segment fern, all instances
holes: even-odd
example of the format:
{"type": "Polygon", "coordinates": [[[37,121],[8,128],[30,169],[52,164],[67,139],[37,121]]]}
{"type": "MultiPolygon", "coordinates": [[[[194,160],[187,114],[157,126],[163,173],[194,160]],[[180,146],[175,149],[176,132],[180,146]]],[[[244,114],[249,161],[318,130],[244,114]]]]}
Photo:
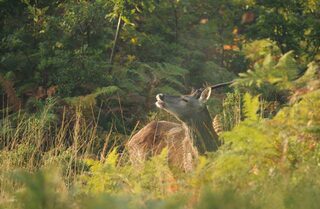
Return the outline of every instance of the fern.
{"type": "Polygon", "coordinates": [[[268,39],[264,39],[260,40],[257,40],[244,45],[243,51],[247,59],[248,59],[254,63],[258,61],[259,62],[260,60],[260,62],[264,60],[264,58],[270,54],[274,55],[278,55],[280,54],[280,50],[279,47],[277,47],[276,43],[268,39]]]}
{"type": "Polygon", "coordinates": [[[260,104],[259,101],[259,96],[252,97],[249,93],[246,93],[244,96],[244,102],[243,111],[245,116],[247,120],[256,121],[258,120],[258,116],[257,113],[259,109],[260,104]]]}
{"type": "Polygon", "coordinates": [[[307,69],[301,77],[295,81],[294,82],[294,86],[297,87],[303,87],[309,84],[309,82],[317,79],[317,75],[319,72],[320,65],[315,62],[312,62],[308,64],[308,68],[307,69]]]}
{"type": "Polygon", "coordinates": [[[101,95],[107,95],[109,96],[115,94],[115,93],[120,91],[120,89],[116,86],[109,86],[107,87],[97,88],[93,93],[82,96],[67,98],[65,98],[65,101],[74,106],[78,106],[80,104],[83,108],[87,108],[95,105],[96,103],[96,98],[101,95]]]}
{"type": "Polygon", "coordinates": [[[255,85],[260,88],[263,83],[275,84],[281,88],[290,88],[291,84],[289,83],[298,76],[298,68],[297,64],[293,58],[293,51],[287,53],[281,57],[278,63],[274,62],[270,54],[266,56],[262,64],[256,63],[254,66],[254,70],[249,70],[245,73],[239,73],[240,78],[236,80],[236,85],[252,86],[255,85]]]}
{"type": "Polygon", "coordinates": [[[114,148],[108,155],[106,159],[105,164],[107,164],[111,166],[111,167],[115,169],[117,164],[118,158],[119,156],[118,155],[117,148],[114,148]]]}
{"type": "Polygon", "coordinates": [[[272,76],[279,79],[279,83],[276,84],[283,88],[290,88],[291,85],[290,81],[291,81],[297,77],[299,71],[297,63],[294,58],[294,54],[293,51],[289,51],[280,58],[277,64],[272,72],[272,76]]]}

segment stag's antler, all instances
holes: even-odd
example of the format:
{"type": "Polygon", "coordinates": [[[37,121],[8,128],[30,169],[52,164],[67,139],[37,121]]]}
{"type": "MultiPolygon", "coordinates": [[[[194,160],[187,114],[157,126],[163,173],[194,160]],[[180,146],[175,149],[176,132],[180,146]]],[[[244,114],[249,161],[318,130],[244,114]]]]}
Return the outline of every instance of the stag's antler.
{"type": "Polygon", "coordinates": [[[231,84],[235,82],[234,81],[231,81],[227,82],[221,83],[211,86],[211,89],[214,89],[226,86],[231,84]]]}

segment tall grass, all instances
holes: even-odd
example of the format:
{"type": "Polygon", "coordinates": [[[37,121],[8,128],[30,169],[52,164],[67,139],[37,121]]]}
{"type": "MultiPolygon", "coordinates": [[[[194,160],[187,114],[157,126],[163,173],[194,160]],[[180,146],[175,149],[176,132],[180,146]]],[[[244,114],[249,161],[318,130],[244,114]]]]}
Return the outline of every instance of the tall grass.
{"type": "Polygon", "coordinates": [[[86,169],[81,159],[88,157],[93,150],[96,142],[98,138],[97,133],[97,125],[91,122],[87,122],[83,117],[79,109],[70,117],[66,116],[68,114],[65,109],[61,118],[57,118],[58,116],[53,113],[54,103],[50,102],[38,113],[32,115],[20,112],[14,115],[6,115],[1,122],[1,126],[0,145],[1,149],[0,154],[0,167],[1,171],[0,180],[0,195],[4,196],[7,187],[17,189],[21,186],[8,178],[15,170],[21,170],[33,173],[43,168],[56,167],[60,169],[64,181],[66,185],[72,185],[77,175],[86,169]]]}

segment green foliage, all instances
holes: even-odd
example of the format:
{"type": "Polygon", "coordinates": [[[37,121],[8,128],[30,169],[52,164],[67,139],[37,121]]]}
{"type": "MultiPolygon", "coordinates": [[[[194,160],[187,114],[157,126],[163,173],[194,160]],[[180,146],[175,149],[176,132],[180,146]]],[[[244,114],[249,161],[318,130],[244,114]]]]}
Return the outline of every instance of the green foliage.
{"type": "Polygon", "coordinates": [[[98,0],[59,1],[1,0],[0,5],[0,65],[1,71],[0,104],[1,108],[0,135],[0,208],[58,208],[176,208],[318,208],[319,197],[320,133],[319,48],[319,0],[264,1],[256,0],[241,1],[227,0],[198,1],[98,0]],[[193,87],[202,87],[206,84],[214,84],[234,79],[237,72],[240,76],[224,98],[218,93],[208,102],[210,114],[221,116],[224,129],[220,139],[224,142],[218,151],[198,158],[195,169],[189,173],[181,173],[171,170],[168,165],[168,152],[165,148],[162,153],[137,166],[129,162],[125,146],[131,131],[139,120],[142,126],[146,121],[173,118],[154,112],[154,98],[157,93],[179,94],[186,93],[193,87]],[[118,43],[114,41],[118,19],[120,24],[118,43]],[[108,61],[114,45],[115,51],[113,62],[108,61]]]}
{"type": "Polygon", "coordinates": [[[226,82],[231,80],[236,76],[231,72],[229,71],[225,68],[221,67],[215,63],[213,62],[206,62],[203,69],[198,76],[199,77],[194,79],[203,80],[209,82],[213,84],[224,82],[226,82]]]}
{"type": "Polygon", "coordinates": [[[118,179],[121,179],[121,175],[117,169],[117,160],[118,158],[117,149],[114,149],[106,158],[104,164],[100,163],[93,160],[87,159],[86,162],[90,168],[91,175],[89,176],[83,176],[82,182],[83,181],[87,186],[85,192],[90,194],[98,194],[104,192],[110,193],[114,192],[118,189],[116,188],[123,189],[121,184],[119,184],[118,179]]]}
{"type": "Polygon", "coordinates": [[[16,197],[17,201],[15,201],[13,205],[16,207],[21,208],[29,209],[30,208],[38,209],[42,209],[46,208],[51,209],[67,208],[67,205],[63,198],[67,198],[65,192],[65,188],[63,184],[61,184],[61,180],[55,171],[51,172],[38,172],[34,175],[26,173],[19,173],[15,175],[15,178],[21,183],[25,185],[25,189],[21,191],[16,193],[16,197]]]}
{"type": "Polygon", "coordinates": [[[215,113],[212,115],[217,115],[221,121],[221,126],[223,131],[229,131],[239,123],[243,117],[242,114],[242,101],[241,97],[242,97],[239,91],[234,91],[236,92],[228,92],[222,102],[222,105],[219,100],[215,101],[215,102],[219,104],[218,108],[217,105],[213,106],[211,101],[208,103],[209,109],[211,113],[215,113]]]}
{"type": "Polygon", "coordinates": [[[295,104],[290,108],[283,108],[277,115],[274,119],[280,121],[284,120],[287,122],[284,124],[289,131],[293,131],[294,135],[300,133],[306,133],[300,135],[301,139],[308,137],[316,139],[319,139],[319,112],[318,108],[320,104],[319,100],[320,96],[320,91],[316,90],[307,94],[302,97],[300,102],[295,104]]]}
{"type": "Polygon", "coordinates": [[[257,113],[259,109],[260,105],[259,100],[259,96],[252,97],[250,94],[246,93],[244,96],[244,104],[243,108],[244,116],[245,116],[247,120],[257,121],[258,119],[257,113]]]}
{"type": "Polygon", "coordinates": [[[318,82],[317,81],[317,77],[319,66],[320,65],[315,62],[312,62],[308,64],[308,68],[307,69],[301,77],[300,77],[293,83],[295,87],[303,87],[309,85],[313,86],[312,85],[312,81],[318,82]]]}
{"type": "Polygon", "coordinates": [[[299,67],[294,59],[294,55],[292,51],[291,51],[280,57],[279,61],[275,61],[275,57],[270,54],[266,55],[262,63],[256,62],[254,66],[253,70],[248,70],[247,73],[240,73],[239,75],[241,78],[237,80],[237,85],[256,86],[259,88],[266,84],[276,85],[280,89],[278,90],[284,89],[288,89],[292,86],[290,82],[296,78],[299,72],[299,67]]]}
{"type": "Polygon", "coordinates": [[[222,191],[218,193],[213,192],[208,189],[206,189],[208,190],[204,193],[199,205],[198,204],[197,208],[202,209],[215,209],[224,208],[228,209],[235,208],[240,208],[246,209],[251,208],[249,209],[260,208],[257,206],[255,206],[251,203],[249,198],[243,197],[239,197],[236,193],[236,192],[230,189],[231,190],[222,191]]]}
{"type": "Polygon", "coordinates": [[[167,187],[169,187],[169,180],[173,178],[167,163],[167,151],[165,148],[162,153],[149,161],[142,167],[134,167],[130,164],[126,164],[123,166],[119,166],[118,162],[119,158],[115,148],[107,157],[104,162],[100,162],[93,160],[87,159],[86,162],[89,165],[90,169],[88,174],[84,173],[80,178],[80,185],[87,185],[81,189],[87,194],[99,194],[103,193],[116,194],[135,194],[146,195],[153,198],[162,198],[168,195],[167,187]]]}
{"type": "Polygon", "coordinates": [[[76,97],[70,98],[65,98],[66,101],[72,105],[75,106],[79,105],[85,108],[91,107],[96,105],[96,101],[98,96],[105,95],[109,96],[119,92],[120,89],[118,87],[114,86],[107,86],[109,87],[104,87],[96,89],[93,93],[83,96],[76,97]]]}
{"type": "Polygon", "coordinates": [[[244,53],[246,58],[248,59],[253,63],[264,60],[267,56],[272,55],[276,56],[281,54],[280,50],[276,44],[270,40],[266,39],[261,39],[263,40],[256,40],[246,44],[245,43],[243,47],[243,51],[244,53]]]}
{"type": "MultiPolygon", "coordinates": [[[[115,81],[119,80],[116,70],[112,70],[115,74],[109,74],[110,65],[106,60],[113,44],[115,18],[116,20],[121,12],[123,23],[120,34],[119,49],[115,58],[116,69],[120,70],[133,62],[137,61],[155,68],[167,68],[172,73],[178,73],[180,69],[185,69],[189,72],[200,74],[202,62],[211,61],[210,59],[203,59],[206,55],[208,37],[195,37],[189,36],[185,28],[189,28],[190,24],[199,26],[198,17],[190,14],[191,19],[185,18],[183,14],[192,9],[195,2],[177,2],[163,1],[159,2],[145,1],[102,1],[88,2],[84,1],[74,2],[62,2],[58,3],[48,2],[34,3],[26,0],[23,4],[19,4],[21,18],[17,18],[8,11],[3,23],[5,29],[2,34],[1,51],[4,52],[1,59],[1,65],[5,72],[11,72],[15,75],[18,91],[23,96],[31,87],[20,91],[21,86],[43,86],[47,88],[53,85],[59,85],[59,95],[70,97],[88,94],[101,86],[118,85],[115,81]],[[187,52],[194,46],[188,46],[195,40],[201,44],[194,54],[187,52]],[[169,20],[163,21],[159,15],[167,16],[169,20]],[[193,66],[189,65],[188,61],[193,61],[193,66]],[[154,63],[164,63],[161,67],[154,63]],[[172,16],[172,8],[176,13],[172,16]],[[10,25],[11,21],[15,25],[10,25]]],[[[199,25],[206,32],[218,29],[199,25]]],[[[225,55],[214,63],[231,59],[225,55]]],[[[204,82],[203,77],[196,80],[196,86],[204,82]]],[[[210,41],[215,44],[220,40],[211,36],[210,41]]],[[[225,41],[231,39],[229,29],[223,33],[229,36],[225,41]]],[[[195,28],[194,32],[199,36],[202,32],[195,28]]],[[[220,18],[213,15],[212,10],[209,18],[220,18]]],[[[224,20],[233,21],[225,15],[224,20]]],[[[217,82],[211,79],[206,82],[217,82]]],[[[219,25],[219,28],[224,28],[224,25],[219,25]]],[[[130,67],[132,71],[138,68],[130,67]]],[[[214,20],[209,23],[215,25],[214,20]]],[[[131,80],[130,76],[124,79],[131,80]]],[[[216,66],[221,68],[227,66],[216,66]]],[[[233,24],[228,24],[230,28],[233,24]]],[[[232,56],[236,56],[235,52],[232,56]]]]}
{"type": "Polygon", "coordinates": [[[122,75],[125,80],[120,79],[119,85],[123,88],[127,90],[131,88],[135,89],[137,91],[143,95],[148,96],[144,93],[148,93],[154,95],[153,91],[157,90],[157,92],[162,91],[166,93],[176,93],[176,95],[180,91],[184,89],[184,80],[188,71],[178,66],[168,63],[152,63],[148,64],[144,63],[140,63],[130,68],[121,70],[124,75],[122,75]]]}
{"type": "Polygon", "coordinates": [[[273,51],[275,47],[273,43],[266,40],[260,40],[248,45],[244,52],[247,53],[248,58],[254,61],[249,70],[245,73],[240,73],[239,78],[235,79],[235,83],[233,85],[239,88],[249,92],[253,95],[261,95],[262,99],[266,100],[266,101],[271,103],[276,101],[281,104],[285,103],[289,94],[289,91],[294,88],[294,80],[297,79],[301,71],[301,65],[295,60],[293,51],[290,51],[283,55],[279,54],[277,50],[273,51]],[[255,51],[263,51],[259,56],[259,53],[255,53],[255,51]],[[262,48],[255,48],[260,47],[262,48]]]}
{"type": "Polygon", "coordinates": [[[285,2],[280,0],[270,1],[257,1],[251,1],[252,3],[248,8],[248,12],[253,12],[254,16],[254,21],[243,25],[243,27],[247,30],[245,36],[255,39],[269,38],[276,42],[282,53],[285,53],[291,50],[295,50],[295,52],[304,57],[307,61],[311,61],[318,52],[315,46],[319,46],[319,40],[315,37],[318,37],[320,31],[316,28],[319,28],[319,23],[313,20],[319,17],[315,8],[319,6],[320,2],[318,0],[312,1],[308,1],[290,0],[285,2]]]}

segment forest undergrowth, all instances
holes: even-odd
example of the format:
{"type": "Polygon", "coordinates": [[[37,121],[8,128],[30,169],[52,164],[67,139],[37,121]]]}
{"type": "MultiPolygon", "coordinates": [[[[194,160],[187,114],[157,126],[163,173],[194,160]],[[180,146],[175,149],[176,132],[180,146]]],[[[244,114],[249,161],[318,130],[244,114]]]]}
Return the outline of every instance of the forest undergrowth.
{"type": "MultiPolygon", "coordinates": [[[[280,109],[273,118],[263,118],[259,113],[262,103],[258,96],[244,95],[242,111],[245,119],[237,123],[231,130],[221,133],[224,143],[218,152],[200,157],[196,168],[191,173],[173,173],[168,166],[166,149],[161,154],[147,161],[140,167],[136,167],[129,162],[126,150],[117,145],[107,151],[101,145],[97,145],[98,131],[95,122],[89,123],[83,118],[80,106],[70,120],[62,119],[59,127],[54,126],[51,111],[55,103],[49,100],[41,113],[27,117],[21,112],[12,121],[8,115],[2,122],[1,144],[0,207],[5,208],[131,208],[296,208],[318,208],[317,203],[320,197],[319,185],[320,157],[319,135],[320,121],[320,90],[315,90],[304,94],[297,100],[280,109]]],[[[118,136],[109,132],[104,140],[105,146],[110,146],[109,141],[114,141],[118,136]]],[[[234,108],[233,112],[240,112],[234,108]]]]}

